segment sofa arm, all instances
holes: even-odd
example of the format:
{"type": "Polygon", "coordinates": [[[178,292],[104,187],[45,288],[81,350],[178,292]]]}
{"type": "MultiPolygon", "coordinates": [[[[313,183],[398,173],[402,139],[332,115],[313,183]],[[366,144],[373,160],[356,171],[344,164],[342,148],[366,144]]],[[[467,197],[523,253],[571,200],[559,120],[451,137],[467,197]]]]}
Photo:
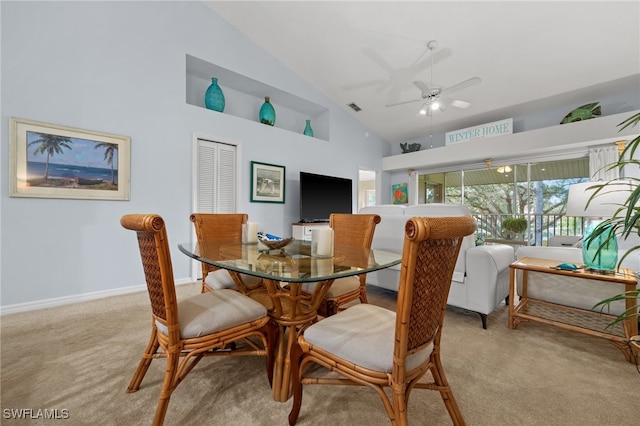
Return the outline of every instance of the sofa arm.
{"type": "Polygon", "coordinates": [[[466,272],[465,285],[467,289],[467,301],[468,309],[485,314],[491,313],[509,294],[509,266],[514,260],[514,247],[507,245],[498,244],[473,247],[465,250],[466,272]]]}

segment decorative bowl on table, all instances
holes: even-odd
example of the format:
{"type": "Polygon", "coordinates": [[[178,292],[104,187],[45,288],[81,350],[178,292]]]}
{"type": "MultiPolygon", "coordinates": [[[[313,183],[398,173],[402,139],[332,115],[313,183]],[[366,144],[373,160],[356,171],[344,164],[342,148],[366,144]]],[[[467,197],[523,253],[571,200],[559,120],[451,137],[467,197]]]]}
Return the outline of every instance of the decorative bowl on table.
{"type": "Polygon", "coordinates": [[[292,237],[286,238],[271,238],[264,234],[258,234],[258,240],[268,248],[268,249],[273,250],[281,249],[285,247],[296,239],[292,237]]]}

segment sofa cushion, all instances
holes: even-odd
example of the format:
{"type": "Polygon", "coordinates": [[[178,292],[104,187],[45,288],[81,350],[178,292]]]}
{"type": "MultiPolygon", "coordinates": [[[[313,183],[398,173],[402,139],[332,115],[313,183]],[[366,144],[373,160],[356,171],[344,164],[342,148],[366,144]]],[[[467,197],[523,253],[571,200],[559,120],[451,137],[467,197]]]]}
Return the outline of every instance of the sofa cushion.
{"type": "Polygon", "coordinates": [[[381,205],[364,207],[359,210],[359,214],[378,214],[381,216],[403,216],[407,206],[401,205],[394,205],[390,204],[388,205],[381,205]]]}
{"type": "Polygon", "coordinates": [[[470,215],[470,210],[465,205],[459,204],[432,203],[430,204],[423,204],[413,205],[406,208],[404,213],[407,218],[418,216],[440,217],[461,216],[466,216],[470,215]]]}
{"type": "MultiPolygon", "coordinates": [[[[405,213],[406,218],[427,216],[432,217],[445,217],[470,216],[470,211],[467,206],[460,204],[430,203],[432,204],[422,204],[410,206],[406,208],[405,213]]],[[[475,235],[469,235],[464,238],[460,250],[460,254],[457,259],[453,275],[453,281],[463,283],[466,272],[466,259],[465,254],[466,250],[475,246],[475,235]]]]}
{"type": "Polygon", "coordinates": [[[372,242],[372,248],[397,253],[402,253],[404,241],[404,232],[405,224],[408,218],[404,216],[381,216],[381,222],[377,224],[372,242]]]}

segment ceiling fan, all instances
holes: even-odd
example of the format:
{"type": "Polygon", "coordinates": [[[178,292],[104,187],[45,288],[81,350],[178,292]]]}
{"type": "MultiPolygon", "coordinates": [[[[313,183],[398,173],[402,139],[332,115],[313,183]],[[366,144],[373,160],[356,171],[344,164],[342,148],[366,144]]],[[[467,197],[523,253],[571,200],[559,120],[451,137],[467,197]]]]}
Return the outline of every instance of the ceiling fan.
{"type": "Polygon", "coordinates": [[[465,101],[457,99],[453,99],[442,96],[471,86],[481,82],[480,77],[474,77],[444,88],[434,85],[433,80],[433,52],[438,46],[437,40],[431,40],[426,44],[431,53],[432,64],[431,69],[431,81],[430,86],[421,81],[414,81],[413,83],[421,92],[421,98],[392,104],[385,106],[389,107],[421,101],[425,101],[418,111],[421,115],[430,115],[434,111],[444,111],[449,105],[459,108],[468,108],[471,104],[465,101]]]}

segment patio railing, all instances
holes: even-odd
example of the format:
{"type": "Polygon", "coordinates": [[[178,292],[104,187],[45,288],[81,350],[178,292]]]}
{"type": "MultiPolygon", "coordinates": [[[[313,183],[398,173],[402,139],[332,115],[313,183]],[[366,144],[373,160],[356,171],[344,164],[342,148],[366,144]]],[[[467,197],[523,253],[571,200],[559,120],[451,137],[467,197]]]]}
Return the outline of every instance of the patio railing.
{"type": "MultiPolygon", "coordinates": [[[[524,238],[531,245],[542,246],[546,246],[549,237],[556,236],[568,236],[583,235],[586,227],[586,220],[582,217],[569,217],[564,215],[546,214],[536,214],[526,215],[517,215],[517,216],[526,218],[528,222],[528,229],[525,233],[524,238]]],[[[486,239],[499,239],[504,237],[501,224],[504,219],[515,216],[508,214],[472,214],[477,221],[478,227],[477,235],[481,235],[486,239]]]]}

